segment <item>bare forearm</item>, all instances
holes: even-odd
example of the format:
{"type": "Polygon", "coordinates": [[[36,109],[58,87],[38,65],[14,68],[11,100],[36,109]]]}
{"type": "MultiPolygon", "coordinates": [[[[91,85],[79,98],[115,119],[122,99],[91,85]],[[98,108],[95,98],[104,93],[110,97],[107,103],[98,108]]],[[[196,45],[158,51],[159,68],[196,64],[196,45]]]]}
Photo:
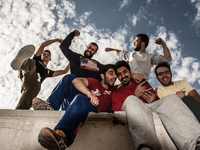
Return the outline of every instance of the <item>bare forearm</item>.
{"type": "Polygon", "coordinates": [[[164,55],[165,56],[171,58],[171,54],[165,42],[163,42],[162,47],[163,45],[164,55]]]}
{"type": "Polygon", "coordinates": [[[121,50],[110,48],[105,48],[105,51],[109,52],[110,51],[111,51],[117,55],[119,55],[119,54],[121,50]]]}
{"type": "Polygon", "coordinates": [[[86,78],[75,78],[72,82],[75,88],[80,92],[88,96],[88,98],[91,94],[92,95],[90,91],[87,87],[88,86],[88,82],[86,78]]]}
{"type": "Polygon", "coordinates": [[[70,67],[69,63],[64,70],[58,70],[54,72],[53,77],[58,76],[64,74],[65,74],[69,71],[70,67]]]}
{"type": "Polygon", "coordinates": [[[45,47],[53,43],[57,42],[61,43],[62,41],[62,39],[60,39],[56,38],[58,39],[49,40],[42,43],[35,54],[35,56],[40,56],[43,52],[45,47]]]}

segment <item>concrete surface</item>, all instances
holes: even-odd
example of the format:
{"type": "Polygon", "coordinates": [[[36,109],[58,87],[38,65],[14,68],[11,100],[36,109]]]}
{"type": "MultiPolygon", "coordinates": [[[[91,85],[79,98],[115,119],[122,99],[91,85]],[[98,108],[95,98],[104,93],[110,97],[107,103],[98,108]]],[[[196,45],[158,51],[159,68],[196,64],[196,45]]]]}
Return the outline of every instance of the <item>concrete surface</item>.
{"type": "MultiPolygon", "coordinates": [[[[53,128],[57,123],[64,113],[63,111],[45,111],[23,110],[12,110],[0,109],[0,150],[41,150],[45,149],[41,147],[37,140],[39,131],[44,127],[48,127],[53,128]]],[[[84,125],[80,130],[76,137],[75,142],[66,150],[133,150],[133,142],[130,134],[128,130],[126,117],[125,112],[115,112],[114,114],[106,113],[99,113],[101,114],[94,113],[90,113],[84,125]]],[[[165,130],[158,116],[154,112],[154,118],[156,129],[157,135],[162,146],[162,150],[177,150],[165,130]]]]}

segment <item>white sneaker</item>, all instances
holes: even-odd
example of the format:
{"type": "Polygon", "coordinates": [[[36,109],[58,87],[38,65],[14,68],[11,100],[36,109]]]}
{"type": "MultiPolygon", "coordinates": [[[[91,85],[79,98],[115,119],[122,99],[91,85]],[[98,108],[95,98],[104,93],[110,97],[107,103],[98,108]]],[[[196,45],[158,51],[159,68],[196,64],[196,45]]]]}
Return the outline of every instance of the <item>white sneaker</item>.
{"type": "Polygon", "coordinates": [[[11,63],[11,67],[15,70],[19,70],[23,64],[24,61],[28,59],[33,55],[35,50],[35,46],[33,45],[27,45],[23,47],[19,50],[19,51],[16,56],[12,61],[11,63]]]}

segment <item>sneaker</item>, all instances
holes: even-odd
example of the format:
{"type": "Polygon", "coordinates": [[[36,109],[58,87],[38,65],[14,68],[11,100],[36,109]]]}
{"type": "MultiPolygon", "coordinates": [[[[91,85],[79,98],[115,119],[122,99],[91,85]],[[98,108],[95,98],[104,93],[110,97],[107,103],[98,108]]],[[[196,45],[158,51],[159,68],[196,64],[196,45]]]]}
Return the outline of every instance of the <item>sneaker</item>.
{"type": "Polygon", "coordinates": [[[32,101],[32,106],[34,110],[48,110],[52,111],[55,109],[53,109],[48,101],[45,101],[38,98],[34,98],[32,101]]]}
{"type": "Polygon", "coordinates": [[[60,129],[54,130],[51,129],[47,127],[45,128],[43,128],[40,132],[38,136],[38,142],[45,148],[49,150],[65,150],[65,149],[67,146],[67,140],[66,135],[62,132],[64,131],[58,130],[60,129]]]}
{"type": "Polygon", "coordinates": [[[200,138],[199,136],[196,142],[195,150],[200,150],[200,138]]]}
{"type": "Polygon", "coordinates": [[[27,45],[23,47],[18,51],[18,52],[16,56],[12,61],[11,63],[11,67],[15,70],[19,70],[25,61],[31,57],[34,53],[35,49],[35,46],[33,45],[27,45]]]}

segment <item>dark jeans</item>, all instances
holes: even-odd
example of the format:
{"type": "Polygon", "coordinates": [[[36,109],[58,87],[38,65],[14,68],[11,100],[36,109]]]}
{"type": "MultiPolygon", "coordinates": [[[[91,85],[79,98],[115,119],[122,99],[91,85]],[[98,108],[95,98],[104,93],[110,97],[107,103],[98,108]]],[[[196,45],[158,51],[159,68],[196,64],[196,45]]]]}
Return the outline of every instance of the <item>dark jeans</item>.
{"type": "Polygon", "coordinates": [[[49,97],[48,97],[47,101],[49,101],[51,105],[51,107],[55,110],[59,110],[61,106],[62,110],[66,110],[73,99],[79,92],[74,86],[72,83],[72,80],[76,78],[76,76],[72,74],[68,74],[63,77],[56,86],[49,97]]]}
{"type": "Polygon", "coordinates": [[[191,96],[186,96],[182,98],[183,101],[193,113],[196,117],[199,122],[200,122],[200,104],[196,99],[191,96]]]}
{"type": "Polygon", "coordinates": [[[73,100],[67,109],[59,122],[54,129],[58,129],[63,130],[67,137],[67,146],[69,147],[74,141],[74,139],[80,128],[84,123],[87,117],[89,112],[94,112],[98,113],[99,112],[97,108],[91,104],[88,98],[81,94],[78,94],[73,100]]]}

